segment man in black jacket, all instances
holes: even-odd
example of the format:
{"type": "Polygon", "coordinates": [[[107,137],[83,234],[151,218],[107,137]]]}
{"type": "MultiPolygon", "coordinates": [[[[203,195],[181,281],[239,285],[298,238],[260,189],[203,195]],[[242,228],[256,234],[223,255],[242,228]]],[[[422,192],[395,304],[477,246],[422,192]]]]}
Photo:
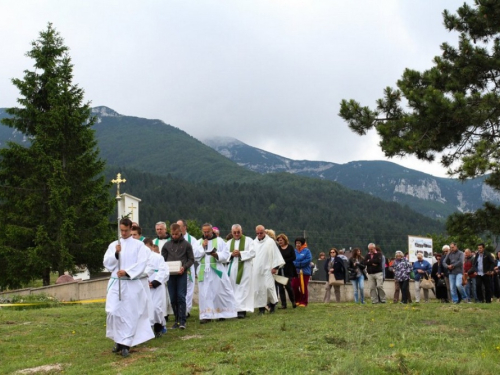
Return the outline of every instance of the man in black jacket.
{"type": "Polygon", "coordinates": [[[383,273],[382,254],[377,252],[375,244],[371,243],[368,246],[369,253],[366,255],[365,260],[366,269],[368,274],[368,280],[370,283],[370,293],[372,304],[382,303],[386,303],[386,295],[383,286],[383,273]]]}
{"type": "Polygon", "coordinates": [[[187,270],[193,265],[194,261],[193,249],[190,243],[183,238],[180,227],[176,222],[170,226],[171,232],[171,241],[166,242],[163,247],[161,253],[166,262],[173,261],[181,261],[181,267],[178,275],[170,275],[168,283],[168,290],[176,320],[173,327],[174,328],[186,329],[186,304],[187,282],[187,270]]]}
{"type": "Polygon", "coordinates": [[[489,253],[485,251],[485,245],[482,243],[477,246],[478,252],[474,260],[473,267],[468,271],[469,275],[476,275],[476,284],[477,298],[479,302],[491,303],[492,294],[491,291],[491,279],[494,272],[495,262],[493,256],[489,253]],[[483,298],[483,286],[484,284],[484,289],[485,293],[483,298]]]}

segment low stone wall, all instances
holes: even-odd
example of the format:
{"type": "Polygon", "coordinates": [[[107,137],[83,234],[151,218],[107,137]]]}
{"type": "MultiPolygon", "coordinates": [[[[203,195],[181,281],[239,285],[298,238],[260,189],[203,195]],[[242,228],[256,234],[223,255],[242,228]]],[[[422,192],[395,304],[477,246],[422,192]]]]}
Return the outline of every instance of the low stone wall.
{"type": "MultiPolygon", "coordinates": [[[[0,293],[0,299],[7,299],[11,296],[16,295],[45,294],[53,297],[60,301],[74,301],[98,299],[102,299],[106,297],[107,286],[109,277],[106,278],[87,280],[36,288],[31,288],[5,292],[0,293]]],[[[325,291],[325,282],[317,281],[309,281],[309,302],[323,302],[325,291]]],[[[351,283],[341,287],[341,302],[348,302],[353,301],[353,288],[351,283]]],[[[394,280],[387,280],[383,283],[387,298],[387,302],[391,302],[394,294],[394,280]]],[[[365,281],[365,287],[364,292],[366,301],[369,301],[369,283],[365,281]]],[[[198,299],[197,287],[195,287],[193,302],[197,305],[198,299]]],[[[414,299],[414,285],[412,280],[410,286],[410,293],[414,299]]],[[[331,302],[335,301],[334,292],[332,287],[331,296],[331,302]]],[[[435,298],[433,293],[429,291],[429,298],[435,298]]],[[[423,299],[423,291],[421,295],[423,299]]]]}

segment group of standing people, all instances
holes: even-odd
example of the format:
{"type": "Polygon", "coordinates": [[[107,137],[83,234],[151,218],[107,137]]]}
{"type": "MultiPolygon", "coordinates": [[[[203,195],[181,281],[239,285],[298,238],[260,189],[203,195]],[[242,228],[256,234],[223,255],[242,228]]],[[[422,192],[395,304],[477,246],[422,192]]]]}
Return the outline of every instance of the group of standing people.
{"type": "Polygon", "coordinates": [[[477,254],[473,254],[471,250],[467,249],[463,252],[459,250],[456,243],[451,243],[442,247],[442,254],[435,254],[436,262],[432,267],[432,276],[435,281],[436,289],[436,297],[443,302],[450,302],[455,303],[466,302],[491,303],[495,297],[500,300],[500,252],[496,252],[496,256],[486,251],[484,243],[477,244],[477,254]]]}
{"type": "Polygon", "coordinates": [[[308,301],[307,286],[311,272],[311,253],[304,238],[297,238],[295,250],[288,243],[288,238],[283,234],[275,238],[274,233],[260,225],[256,226],[256,238],[246,237],[239,223],[231,227],[231,238],[227,241],[216,235],[211,224],[207,223],[202,226],[203,238],[197,239],[187,233],[186,221],[181,220],[171,225],[168,235],[164,221],[156,224],[157,239],[147,239],[142,237],[140,228],[126,218],[120,221],[120,238],[110,244],[104,258],[104,267],[111,271],[106,300],[106,336],[115,342],[113,352],[128,357],[131,347],[166,333],[167,316],[173,314],[175,321],[171,329],[186,329],[186,320],[190,313],[195,280],[198,280],[199,304],[199,320],[201,324],[233,318],[245,319],[247,313],[258,309],[259,314],[274,313],[280,294],[282,302],[281,308],[286,308],[285,289],[293,306],[306,306],[308,301]],[[176,272],[170,272],[169,266],[175,263],[180,266],[176,272]]]}
{"type": "MultiPolygon", "coordinates": [[[[423,253],[417,252],[415,262],[410,262],[408,255],[400,251],[396,251],[394,260],[390,264],[388,271],[394,274],[395,290],[393,301],[405,304],[413,302],[410,292],[410,280],[413,279],[415,302],[420,303],[422,293],[424,302],[429,302],[430,290],[443,302],[459,303],[464,302],[481,302],[490,303],[494,297],[500,299],[500,251],[494,256],[486,251],[484,243],[479,244],[475,256],[468,248],[463,252],[459,250],[455,242],[444,246],[441,253],[434,254],[436,261],[432,263],[424,259],[423,253]]],[[[350,280],[353,286],[354,302],[364,304],[364,281],[369,282],[371,304],[386,303],[387,299],[384,288],[386,260],[379,247],[370,242],[367,255],[363,256],[359,248],[354,248],[349,259],[342,254],[335,248],[331,249],[325,263],[326,281],[324,303],[330,302],[331,288],[334,288],[336,302],[340,302],[341,284],[336,281],[342,280],[346,283],[350,280]],[[333,285],[331,274],[335,276],[333,285]]]]}

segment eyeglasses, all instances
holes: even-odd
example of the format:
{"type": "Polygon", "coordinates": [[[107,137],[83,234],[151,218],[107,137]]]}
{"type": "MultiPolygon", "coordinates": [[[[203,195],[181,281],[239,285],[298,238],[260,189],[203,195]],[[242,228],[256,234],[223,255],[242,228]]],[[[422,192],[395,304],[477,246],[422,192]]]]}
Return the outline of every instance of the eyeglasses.
{"type": "Polygon", "coordinates": [[[266,233],[264,232],[257,232],[255,233],[259,235],[260,234],[261,235],[266,233]]]}
{"type": "Polygon", "coordinates": [[[242,232],[240,231],[233,231],[233,234],[239,234],[242,232]]]}

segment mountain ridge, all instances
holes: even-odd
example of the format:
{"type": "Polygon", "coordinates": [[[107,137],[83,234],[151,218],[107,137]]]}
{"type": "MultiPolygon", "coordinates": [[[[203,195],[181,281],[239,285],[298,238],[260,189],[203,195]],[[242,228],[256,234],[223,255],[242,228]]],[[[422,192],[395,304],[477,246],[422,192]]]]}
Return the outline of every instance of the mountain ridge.
{"type": "Polygon", "coordinates": [[[430,217],[443,219],[453,212],[464,212],[473,211],[481,207],[484,202],[488,201],[496,203],[500,202],[500,194],[483,182],[485,178],[481,177],[463,182],[456,179],[434,176],[387,161],[353,161],[343,164],[321,161],[294,160],[250,146],[239,140],[228,137],[222,139],[216,138],[203,139],[204,143],[218,151],[219,153],[250,170],[263,174],[267,173],[286,172],[310,177],[335,181],[349,188],[361,191],[388,201],[393,201],[408,205],[416,211],[430,217]]]}

